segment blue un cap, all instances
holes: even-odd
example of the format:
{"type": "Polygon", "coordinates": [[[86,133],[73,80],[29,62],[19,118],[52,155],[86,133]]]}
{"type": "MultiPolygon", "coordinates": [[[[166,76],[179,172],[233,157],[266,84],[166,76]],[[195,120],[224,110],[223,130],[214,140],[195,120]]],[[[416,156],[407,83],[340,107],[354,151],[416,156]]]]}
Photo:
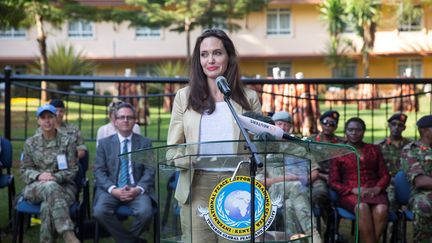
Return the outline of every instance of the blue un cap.
{"type": "Polygon", "coordinates": [[[56,114],[56,109],[53,105],[47,104],[41,106],[37,109],[36,116],[39,117],[44,111],[48,111],[54,114],[55,116],[56,114]]]}

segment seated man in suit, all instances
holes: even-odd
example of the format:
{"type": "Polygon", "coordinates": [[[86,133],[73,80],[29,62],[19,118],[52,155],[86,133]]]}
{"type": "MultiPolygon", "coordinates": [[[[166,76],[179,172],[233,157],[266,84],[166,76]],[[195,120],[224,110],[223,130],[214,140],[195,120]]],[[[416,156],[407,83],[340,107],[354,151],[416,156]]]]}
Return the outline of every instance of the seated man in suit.
{"type": "Polygon", "coordinates": [[[136,117],[136,112],[132,105],[128,103],[123,103],[117,109],[115,115],[115,125],[117,129],[117,133],[101,140],[97,148],[94,171],[96,188],[94,204],[94,216],[111,234],[117,242],[146,242],[139,238],[142,232],[151,221],[152,215],[152,200],[155,201],[154,190],[154,170],[142,163],[138,163],[130,160],[130,156],[119,157],[118,154],[134,151],[140,149],[151,147],[151,141],[143,136],[133,133],[136,117]],[[135,218],[130,229],[126,229],[114,213],[120,205],[126,205],[133,211],[135,218]]]}

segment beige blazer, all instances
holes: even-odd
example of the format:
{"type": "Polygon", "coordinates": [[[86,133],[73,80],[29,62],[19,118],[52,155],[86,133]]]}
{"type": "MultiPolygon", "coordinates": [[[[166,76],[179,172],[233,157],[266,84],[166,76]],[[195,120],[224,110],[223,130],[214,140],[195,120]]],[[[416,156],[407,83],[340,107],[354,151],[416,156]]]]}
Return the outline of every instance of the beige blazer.
{"type": "MultiPolygon", "coordinates": [[[[179,89],[175,97],[172,111],[170,124],[168,132],[167,143],[169,145],[188,143],[198,143],[200,138],[200,124],[202,115],[191,109],[186,109],[188,102],[188,98],[190,90],[189,86],[179,89]]],[[[185,169],[180,171],[179,180],[176,188],[175,197],[180,203],[185,204],[187,201],[189,194],[194,171],[185,169]]],[[[189,168],[189,160],[186,158],[182,158],[185,152],[183,149],[167,150],[167,159],[172,160],[177,167],[189,168]]],[[[250,89],[245,89],[245,93],[253,111],[261,113],[261,105],[257,93],[250,89]]],[[[234,101],[230,100],[237,114],[242,114],[247,111],[234,101]]],[[[238,139],[242,139],[241,132],[237,125],[233,121],[233,130],[235,135],[238,139]]],[[[198,146],[190,146],[188,151],[186,153],[193,155],[197,153],[198,146]]],[[[231,116],[231,114],[226,115],[231,116]]]]}

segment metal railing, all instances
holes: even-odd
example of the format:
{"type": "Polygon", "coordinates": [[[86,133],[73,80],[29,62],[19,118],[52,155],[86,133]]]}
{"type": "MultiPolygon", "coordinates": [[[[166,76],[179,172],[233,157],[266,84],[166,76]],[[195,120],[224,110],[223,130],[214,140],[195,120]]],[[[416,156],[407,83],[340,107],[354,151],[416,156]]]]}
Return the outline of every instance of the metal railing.
{"type": "MultiPolygon", "coordinates": [[[[74,123],[81,129],[86,140],[95,141],[97,128],[108,121],[107,114],[108,110],[107,105],[114,99],[126,100],[136,105],[140,114],[139,122],[141,126],[142,134],[158,142],[166,142],[166,134],[161,133],[166,130],[169,124],[171,105],[177,88],[187,83],[188,78],[134,77],[69,76],[55,75],[44,76],[30,75],[12,75],[11,69],[7,67],[4,71],[4,75],[0,75],[0,82],[4,82],[4,111],[0,116],[4,119],[3,130],[3,136],[10,140],[21,141],[34,134],[37,124],[34,112],[38,106],[42,104],[41,93],[46,92],[48,98],[60,98],[65,101],[67,108],[66,119],[74,123]],[[94,88],[87,90],[91,94],[57,90],[55,85],[82,81],[91,82],[94,88]],[[97,94],[96,86],[101,85],[113,85],[118,88],[119,94],[97,94]],[[125,93],[121,91],[125,86],[138,88],[141,92],[133,93],[125,93]],[[49,87],[42,89],[39,84],[43,81],[47,81],[49,87]]],[[[257,91],[262,99],[263,111],[269,113],[280,110],[286,110],[293,114],[295,123],[295,132],[306,135],[318,131],[319,125],[317,121],[320,112],[332,109],[338,110],[341,114],[341,122],[352,116],[363,116],[368,126],[369,140],[375,140],[377,131],[387,136],[386,121],[381,119],[389,116],[394,112],[401,111],[409,113],[412,123],[424,114],[432,114],[432,97],[430,87],[432,79],[424,78],[334,79],[265,79],[243,78],[244,83],[249,87],[257,91]],[[414,107],[405,107],[409,103],[414,107]]],[[[415,127],[409,128],[413,137],[417,136],[415,127]]]]}

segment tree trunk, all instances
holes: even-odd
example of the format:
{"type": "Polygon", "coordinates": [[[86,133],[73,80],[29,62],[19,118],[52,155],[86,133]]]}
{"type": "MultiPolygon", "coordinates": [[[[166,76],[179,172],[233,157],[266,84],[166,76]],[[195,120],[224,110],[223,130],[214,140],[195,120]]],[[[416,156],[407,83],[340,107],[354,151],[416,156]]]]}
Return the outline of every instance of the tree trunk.
{"type": "MultiPolygon", "coordinates": [[[[46,36],[44,28],[43,23],[44,20],[42,15],[37,14],[36,13],[35,18],[37,33],[37,38],[40,54],[39,62],[40,62],[41,71],[41,75],[48,75],[48,62],[47,55],[46,40],[46,36]]],[[[47,85],[46,81],[42,81],[41,84],[41,102],[44,103],[47,101],[47,95],[46,91],[47,85]]]]}

